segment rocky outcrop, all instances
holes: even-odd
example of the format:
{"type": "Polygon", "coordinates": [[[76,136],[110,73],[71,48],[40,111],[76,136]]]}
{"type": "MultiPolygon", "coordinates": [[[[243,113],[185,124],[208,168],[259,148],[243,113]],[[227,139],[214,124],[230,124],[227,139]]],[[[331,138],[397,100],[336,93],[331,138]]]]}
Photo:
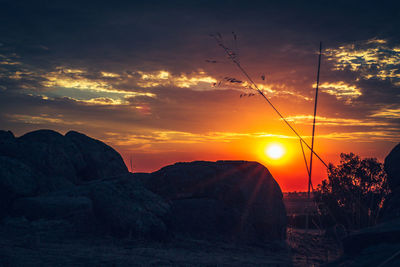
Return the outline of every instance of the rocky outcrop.
{"type": "Polygon", "coordinates": [[[31,196],[35,194],[37,190],[38,186],[37,182],[37,178],[34,172],[29,167],[15,159],[7,157],[0,156],[0,218],[4,216],[9,209],[11,204],[16,198],[21,197],[31,196]]]}
{"type": "Polygon", "coordinates": [[[226,239],[242,240],[248,242],[267,241],[284,239],[286,231],[286,213],[282,198],[282,193],[279,186],[266,168],[257,162],[233,161],[225,161],[209,162],[199,161],[188,163],[178,163],[163,168],[147,177],[142,177],[147,188],[160,195],[171,202],[170,224],[174,232],[195,235],[201,234],[205,237],[214,237],[221,236],[226,239]]]}
{"type": "MultiPolygon", "coordinates": [[[[75,145],[62,135],[54,131],[48,130],[40,130],[28,133],[18,138],[17,139],[20,149],[18,156],[19,159],[29,165],[39,173],[43,174],[44,176],[51,177],[54,179],[64,179],[75,184],[79,183],[80,179],[77,174],[79,169],[86,165],[80,152],[75,145]]],[[[56,190],[61,188],[55,188],[56,190]]]]}
{"type": "Polygon", "coordinates": [[[17,155],[19,148],[16,139],[11,131],[6,131],[0,130],[0,155],[3,156],[15,157],[17,155]]]}
{"type": "Polygon", "coordinates": [[[171,210],[169,218],[169,228],[171,232],[191,236],[198,239],[208,238],[229,239],[235,238],[235,231],[238,227],[237,223],[240,221],[240,214],[238,209],[234,209],[217,200],[208,198],[189,198],[187,199],[177,199],[172,202],[171,210]]]}
{"type": "Polygon", "coordinates": [[[367,228],[354,232],[345,238],[343,240],[343,245],[344,251],[348,254],[354,254],[358,253],[364,249],[369,247],[383,243],[390,244],[398,244],[400,239],[400,219],[396,219],[388,222],[382,223],[372,227],[367,228]]]}
{"type": "Polygon", "coordinates": [[[130,235],[134,236],[149,237],[155,239],[161,239],[167,236],[167,228],[163,220],[169,210],[169,205],[160,197],[149,191],[138,181],[129,176],[122,179],[117,179],[112,181],[96,182],[86,186],[86,193],[93,202],[93,209],[95,215],[106,229],[109,232],[124,236],[130,235]]]}
{"type": "Polygon", "coordinates": [[[0,218],[7,216],[22,216],[32,221],[43,220],[63,220],[73,224],[77,229],[89,232],[96,230],[124,236],[141,236],[161,238],[166,235],[167,229],[163,221],[163,216],[168,212],[169,206],[163,199],[146,189],[141,182],[129,173],[120,155],[113,149],[102,142],[76,132],[70,132],[65,136],[50,130],[41,130],[28,133],[16,139],[11,132],[0,131],[0,218]]]}
{"type": "Polygon", "coordinates": [[[400,144],[397,144],[387,156],[385,159],[384,166],[386,172],[388,176],[387,178],[389,186],[392,190],[400,189],[400,144]]]}
{"type": "Polygon", "coordinates": [[[383,210],[382,220],[383,222],[391,220],[400,218],[400,189],[395,189],[391,191],[391,192],[387,197],[384,203],[383,210]]]}
{"type": "Polygon", "coordinates": [[[75,184],[76,185],[86,181],[108,178],[126,175],[128,171],[121,156],[114,149],[100,141],[74,131],[69,132],[64,136],[57,132],[50,130],[38,130],[26,134],[16,139],[10,131],[0,131],[0,155],[11,158],[31,168],[37,175],[38,190],[43,193],[60,190],[75,184]]]}
{"type": "Polygon", "coordinates": [[[17,138],[10,132],[0,131],[0,194],[2,216],[21,216],[33,221],[62,221],[83,232],[105,232],[113,235],[162,239],[172,235],[185,235],[197,238],[244,241],[251,243],[285,239],[286,230],[286,214],[279,186],[266,168],[257,162],[231,161],[179,163],[162,168],[156,172],[148,174],[142,173],[133,174],[129,173],[120,155],[112,148],[104,143],[77,132],[71,131],[64,136],[52,130],[40,130],[29,133],[17,138]]]}
{"type": "Polygon", "coordinates": [[[23,216],[30,220],[47,219],[69,219],[73,217],[77,217],[79,215],[88,216],[92,211],[92,203],[91,199],[84,197],[51,196],[36,196],[38,197],[21,198],[14,201],[13,206],[13,214],[17,216],[23,216]]]}
{"type": "Polygon", "coordinates": [[[387,174],[387,179],[389,187],[391,192],[385,201],[383,211],[383,220],[386,221],[399,218],[400,220],[400,144],[396,145],[385,159],[384,167],[387,174]]]}
{"type": "Polygon", "coordinates": [[[89,137],[83,134],[74,131],[70,131],[65,136],[66,140],[74,144],[79,151],[83,158],[84,165],[82,165],[76,168],[78,177],[82,180],[86,181],[107,178],[122,176],[128,173],[128,169],[124,163],[122,158],[119,153],[109,146],[98,140],[89,137]]]}

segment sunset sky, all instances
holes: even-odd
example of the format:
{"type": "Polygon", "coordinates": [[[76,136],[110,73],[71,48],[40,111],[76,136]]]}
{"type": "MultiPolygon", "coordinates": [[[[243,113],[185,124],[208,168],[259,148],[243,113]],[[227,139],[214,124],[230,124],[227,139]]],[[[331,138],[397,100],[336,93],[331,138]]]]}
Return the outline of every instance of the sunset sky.
{"type": "MultiPolygon", "coordinates": [[[[363,157],[376,157],[381,161],[400,139],[400,7],[397,1],[144,1],[140,4],[133,1],[129,4],[117,1],[13,1],[0,1],[0,129],[11,131],[17,136],[36,129],[51,129],[64,133],[75,130],[104,141],[119,151],[127,162],[132,158],[134,171],[147,172],[178,161],[234,159],[259,161],[269,169],[283,190],[306,190],[307,176],[298,139],[259,95],[239,97],[254,92],[246,88],[246,79],[230,61],[210,34],[221,34],[224,43],[236,52],[241,63],[269,99],[309,143],[311,134],[319,42],[323,42],[316,136],[316,152],[327,162],[337,163],[341,152],[353,152],[363,157]],[[265,152],[267,146],[274,143],[283,147],[284,153],[280,159],[269,158],[265,152]],[[234,84],[225,78],[231,77],[244,82],[234,84]]],[[[314,185],[318,184],[326,174],[322,164],[315,160],[314,185]]]]}

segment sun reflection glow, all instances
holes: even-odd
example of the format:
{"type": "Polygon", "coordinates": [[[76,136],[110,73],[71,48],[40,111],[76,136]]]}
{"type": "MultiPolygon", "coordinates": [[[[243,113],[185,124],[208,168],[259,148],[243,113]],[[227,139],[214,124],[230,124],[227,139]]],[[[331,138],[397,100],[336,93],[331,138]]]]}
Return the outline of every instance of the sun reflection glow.
{"type": "Polygon", "coordinates": [[[268,146],[267,146],[265,150],[265,154],[271,159],[277,160],[278,159],[282,158],[285,153],[285,151],[282,145],[278,144],[272,144],[268,146]]]}

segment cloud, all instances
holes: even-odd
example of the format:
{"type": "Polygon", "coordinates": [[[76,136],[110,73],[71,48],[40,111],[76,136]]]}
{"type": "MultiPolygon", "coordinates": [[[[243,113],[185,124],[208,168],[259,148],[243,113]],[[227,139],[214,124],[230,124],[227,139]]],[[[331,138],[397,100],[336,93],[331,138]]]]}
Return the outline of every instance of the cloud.
{"type": "Polygon", "coordinates": [[[396,130],[398,131],[373,131],[351,132],[335,132],[327,134],[317,135],[318,138],[321,138],[335,140],[340,140],[344,141],[346,140],[356,142],[372,142],[381,141],[398,142],[400,141],[400,137],[398,129],[396,130]]]}
{"type": "MultiPolygon", "coordinates": [[[[347,118],[339,118],[329,117],[331,118],[320,116],[316,116],[316,125],[333,126],[352,126],[356,127],[361,126],[388,126],[393,124],[391,124],[386,122],[382,122],[374,120],[351,119],[347,118]]],[[[290,116],[286,117],[286,120],[295,122],[298,124],[312,125],[313,121],[313,116],[311,115],[297,115],[293,116],[290,116]]]]}
{"type": "Polygon", "coordinates": [[[86,72],[80,70],[73,72],[65,72],[62,70],[58,71],[47,73],[41,76],[46,80],[42,82],[43,87],[54,88],[60,87],[63,88],[72,88],[82,90],[90,90],[98,92],[118,92],[118,90],[114,90],[111,84],[101,80],[97,80],[89,79],[81,75],[86,72]]]}
{"type": "Polygon", "coordinates": [[[54,118],[54,117],[48,114],[40,114],[40,116],[35,116],[23,114],[5,114],[5,117],[9,119],[12,122],[16,122],[28,124],[39,125],[45,125],[49,124],[60,125],[80,125],[84,124],[84,122],[76,121],[78,120],[68,121],[64,120],[62,115],[58,117],[54,118]]]}
{"type": "Polygon", "coordinates": [[[114,78],[119,78],[120,76],[120,75],[116,73],[106,72],[102,71],[101,74],[103,77],[114,78]]]}
{"type": "Polygon", "coordinates": [[[387,40],[374,38],[369,40],[352,43],[343,45],[337,48],[329,48],[325,50],[325,54],[332,63],[333,65],[333,70],[342,70],[349,69],[355,72],[359,72],[362,78],[367,79],[389,80],[396,85],[400,85],[400,46],[396,45],[390,45],[387,40]]]}
{"type": "Polygon", "coordinates": [[[202,85],[201,89],[212,89],[210,86],[218,81],[215,78],[208,75],[203,71],[199,71],[186,75],[187,74],[174,75],[169,72],[165,70],[158,70],[160,71],[147,72],[141,71],[137,71],[141,78],[137,81],[137,85],[144,88],[166,86],[172,86],[182,88],[187,88],[196,89],[197,85],[202,85]]]}
{"type": "Polygon", "coordinates": [[[7,65],[9,66],[19,65],[23,64],[19,61],[18,62],[19,57],[14,53],[10,55],[0,54],[0,65],[7,65]]]}
{"type": "Polygon", "coordinates": [[[372,113],[371,117],[379,117],[391,119],[399,119],[400,117],[400,108],[381,108],[381,109],[377,111],[373,114],[372,113]]]}
{"type": "Polygon", "coordinates": [[[69,98],[77,102],[89,105],[101,105],[105,106],[114,105],[123,105],[128,103],[127,101],[123,101],[120,99],[116,99],[104,97],[100,97],[96,98],[92,98],[87,100],[82,100],[69,98]]]}
{"type": "Polygon", "coordinates": [[[254,133],[221,132],[207,132],[202,134],[180,131],[150,130],[140,134],[126,134],[115,132],[106,132],[106,140],[119,146],[128,146],[138,144],[158,144],[162,143],[175,144],[188,144],[218,142],[227,143],[244,138],[273,138],[292,139],[297,137],[262,132],[254,133]]]}
{"type": "Polygon", "coordinates": [[[12,88],[24,94],[31,94],[40,96],[44,96],[48,98],[65,97],[82,103],[94,105],[124,105],[129,104],[129,99],[139,96],[156,97],[154,93],[141,90],[136,90],[131,86],[127,88],[119,88],[120,82],[124,78],[120,75],[115,73],[105,72],[88,72],[87,70],[79,68],[70,68],[59,66],[50,71],[45,71],[22,63],[16,70],[9,69],[0,75],[3,80],[3,91],[12,88]]]}
{"type": "MultiPolygon", "coordinates": [[[[355,99],[362,95],[361,89],[354,85],[351,85],[341,81],[337,82],[325,82],[318,86],[322,89],[320,90],[334,96],[339,100],[343,100],[347,103],[350,103],[355,99]]],[[[316,86],[315,84],[312,86],[316,86]]]]}

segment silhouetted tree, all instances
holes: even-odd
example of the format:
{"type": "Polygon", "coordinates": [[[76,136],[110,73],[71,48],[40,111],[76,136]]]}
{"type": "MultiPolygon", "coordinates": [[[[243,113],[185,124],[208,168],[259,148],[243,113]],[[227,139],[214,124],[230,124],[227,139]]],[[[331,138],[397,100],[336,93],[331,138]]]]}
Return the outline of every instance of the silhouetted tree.
{"type": "Polygon", "coordinates": [[[315,194],[316,200],[319,204],[321,215],[333,223],[342,224],[349,229],[358,229],[376,224],[383,202],[389,191],[387,184],[386,174],[383,168],[383,164],[378,162],[375,158],[368,158],[362,159],[353,153],[347,154],[342,153],[341,156],[340,164],[336,166],[329,164],[328,173],[328,179],[322,181],[318,187],[315,194]]]}

